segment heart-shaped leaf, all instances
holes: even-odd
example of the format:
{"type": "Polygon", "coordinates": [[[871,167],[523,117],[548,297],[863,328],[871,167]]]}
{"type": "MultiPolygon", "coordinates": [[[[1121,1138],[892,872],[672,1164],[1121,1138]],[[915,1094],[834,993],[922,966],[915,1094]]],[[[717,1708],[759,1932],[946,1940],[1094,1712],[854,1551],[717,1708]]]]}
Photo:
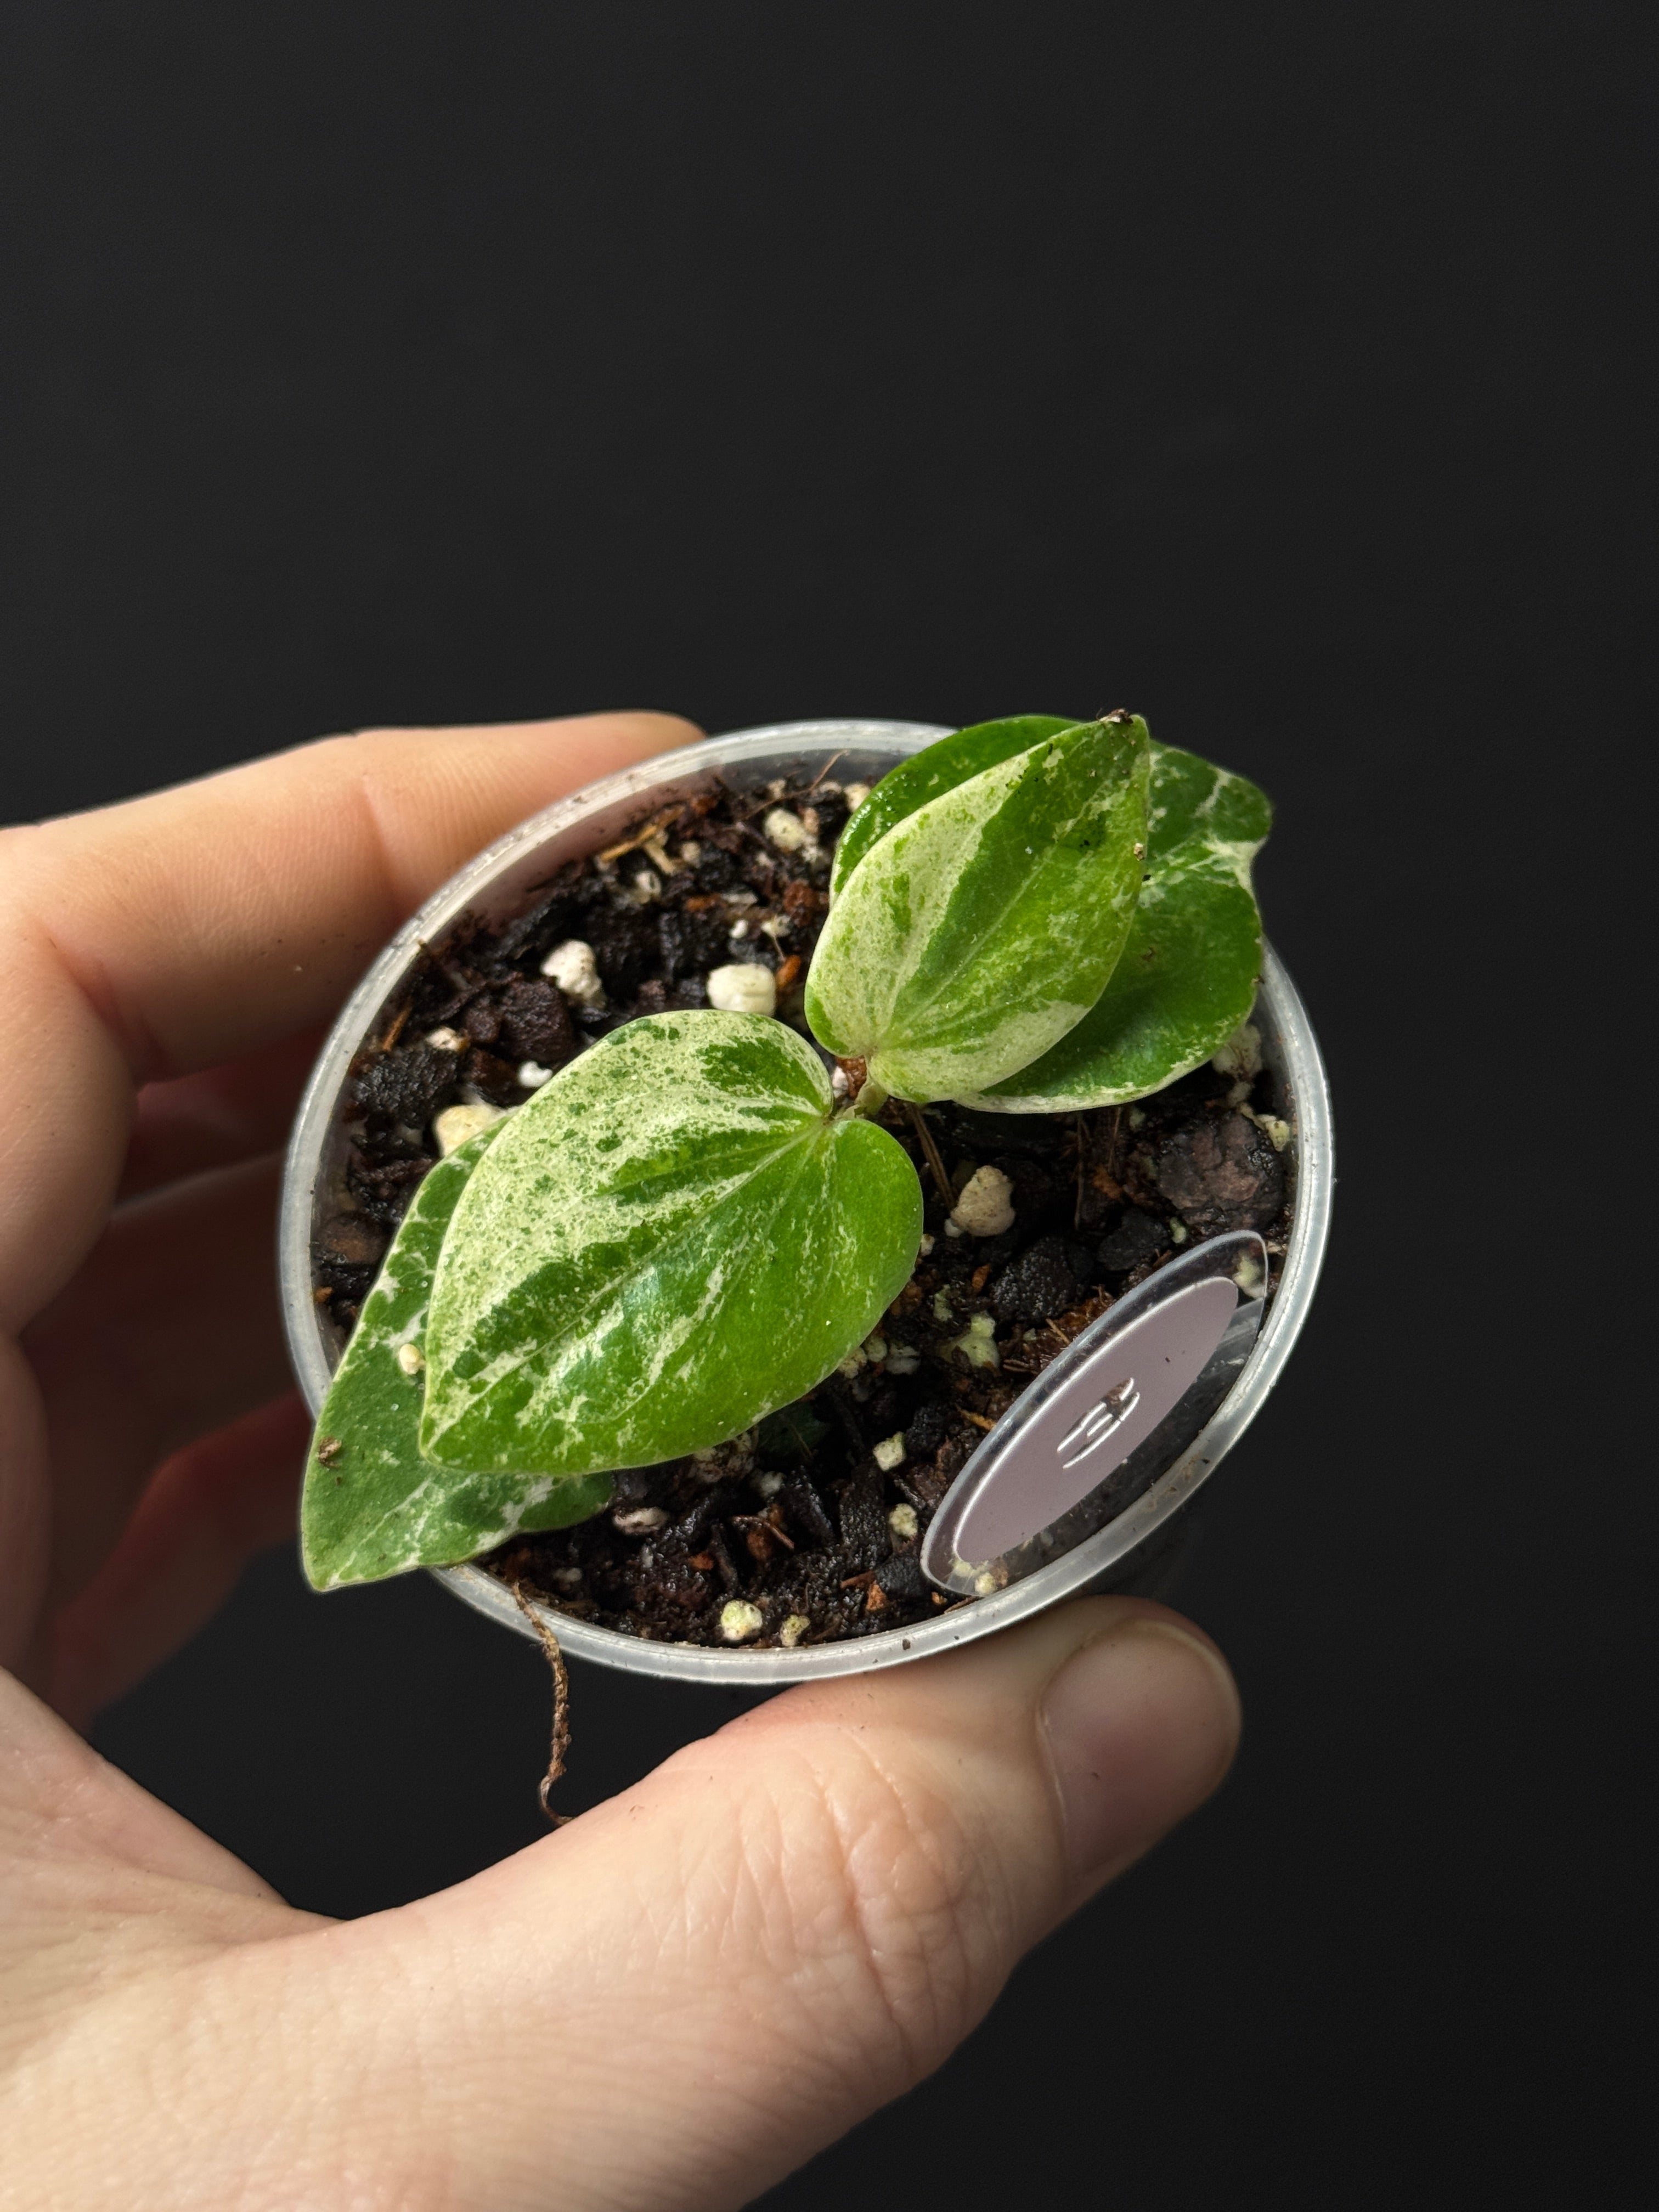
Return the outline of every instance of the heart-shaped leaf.
{"type": "Polygon", "coordinates": [[[1095,1003],[1115,965],[1132,921],[1144,858],[1150,742],[1139,718],[1127,715],[1063,729],[920,805],[869,848],[846,878],[820,939],[808,980],[805,1012],[814,1033],[836,1054],[866,1059],[871,1077],[887,1091],[922,1102],[984,1089],[1027,1066],[1061,1038],[1095,1003]]]}
{"type": "Polygon", "coordinates": [[[929,744],[885,774],[849,818],[835,848],[831,890],[837,896],[859,860],[891,828],[933,799],[1042,741],[1079,726],[1079,718],[1026,714],[972,726],[929,744]]]}
{"type": "Polygon", "coordinates": [[[1206,1060],[1249,1015],[1261,976],[1261,921],[1250,883],[1251,861],[1271,828],[1272,805],[1257,787],[1187,751],[1153,745],[1147,873],[1127,940],[1104,993],[1088,1014],[1038,1061],[969,1100],[980,1108],[1017,1114],[1081,1109],[1130,1101],[1159,1089],[1206,1060]]]}
{"type": "Polygon", "coordinates": [[[781,1023],[750,1015],[692,1011],[629,1023],[559,1073],[514,1115],[464,1191],[440,1258],[428,1331],[428,1383],[421,1448],[427,1457],[461,1469],[529,1469],[557,1476],[651,1463],[722,1442],[817,1384],[861,1340],[910,1274],[922,1230],[921,1185],[902,1148],[873,1123],[836,1114],[825,1068],[808,1042],[781,1023]]]}
{"type": "Polygon", "coordinates": [[[422,1399],[422,1352],[431,1287],[440,1249],[462,1190],[484,1152],[507,1124],[494,1124],[429,1170],[414,1195],[333,1378],[320,1414],[307,1463],[301,1517],[302,1557],[309,1580],[322,1589],[474,1557],[520,1530],[558,1527],[589,1517],[608,1504],[613,1486],[607,1474],[555,1483],[538,1475],[470,1478],[435,1468],[419,1455],[418,1434],[422,1399]]]}

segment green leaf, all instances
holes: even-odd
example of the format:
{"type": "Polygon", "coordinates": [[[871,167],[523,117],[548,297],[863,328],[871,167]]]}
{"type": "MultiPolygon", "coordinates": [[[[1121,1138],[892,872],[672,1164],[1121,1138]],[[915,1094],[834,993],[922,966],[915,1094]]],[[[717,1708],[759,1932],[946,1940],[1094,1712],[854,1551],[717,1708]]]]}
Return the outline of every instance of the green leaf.
{"type": "Polygon", "coordinates": [[[659,1462],[722,1442],[814,1386],[866,1334],[910,1273],[922,1231],[921,1186],[902,1148],[873,1123],[833,1114],[835,1103],[823,1064],[808,1042],[780,1023],[750,1015],[700,1011],[649,1017],[623,1026],[556,1075],[515,1112],[462,1195],[439,1263],[428,1334],[428,1378],[421,1449],[448,1467],[574,1474],[659,1462]]]}
{"type": "Polygon", "coordinates": [[[301,1516],[302,1557],[310,1582],[322,1589],[473,1557],[522,1529],[553,1528],[589,1517],[608,1504],[612,1486],[608,1475],[550,1485],[544,1478],[514,1475],[474,1481],[437,1468],[420,1456],[417,1440],[423,1390],[421,1372],[407,1373],[398,1358],[404,1346],[422,1347],[432,1282],[441,1243],[462,1191],[483,1155],[508,1124],[495,1123],[429,1170],[415,1194],[332,1381],[319,1417],[307,1462],[301,1516]]]}
{"type": "Polygon", "coordinates": [[[1150,745],[1143,721],[1127,716],[1067,728],[961,782],[908,814],[868,849],[846,879],[820,939],[806,986],[806,1016],[816,1036],[838,1054],[865,1058],[872,1078],[887,1091],[921,1102],[985,1089],[1031,1063],[1074,1026],[1100,995],[1130,928],[1143,867],[1150,745]]]}
{"type": "Polygon", "coordinates": [[[831,894],[838,895],[856,863],[888,830],[924,805],[969,778],[1079,724],[1079,718],[1025,714],[972,726],[930,744],[886,774],[850,817],[835,848],[831,894]]]}
{"type": "Polygon", "coordinates": [[[1261,975],[1261,922],[1250,883],[1251,861],[1271,828],[1272,805],[1257,787],[1188,752],[1153,744],[1147,875],[1127,944],[1103,996],[1083,1020],[1034,1065],[970,1098],[975,1107],[1012,1113],[1055,1111],[1122,1103],[1158,1090],[1206,1060],[1249,1015],[1261,975]]]}

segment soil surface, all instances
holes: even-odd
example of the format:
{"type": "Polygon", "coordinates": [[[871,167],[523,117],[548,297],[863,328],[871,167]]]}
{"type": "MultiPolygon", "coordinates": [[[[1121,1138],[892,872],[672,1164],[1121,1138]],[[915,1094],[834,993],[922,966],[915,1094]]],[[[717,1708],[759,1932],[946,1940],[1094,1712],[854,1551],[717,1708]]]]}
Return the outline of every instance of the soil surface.
{"type": "MultiPolygon", "coordinates": [[[[1082,1328],[1182,1247],[1230,1230],[1260,1230],[1277,1262],[1288,1227],[1285,1163],[1273,1141],[1270,1079],[1234,1077],[1207,1066],[1134,1106],[1036,1117],[988,1115],[947,1105],[925,1109],[926,1147],[915,1109],[890,1101],[881,1119],[918,1165],[928,1233],[914,1276],[861,1350],[810,1395],[714,1452],[618,1475],[611,1509],[577,1528],[518,1539],[480,1564],[565,1613],[649,1639],[728,1644],[732,1601],[753,1606],[749,1645],[812,1644],[915,1625],[952,1603],[924,1580],[920,1538],[951,1480],[994,1422],[1082,1328]],[[1007,1177],[1013,1223],[997,1235],[958,1234],[949,1214],[969,1176],[988,1166],[1007,1177]]],[[[849,792],[823,780],[800,790],[709,793],[642,820],[603,854],[560,868],[506,924],[461,926],[424,958],[378,1042],[358,1054],[343,1105],[350,1145],[340,1206],[321,1229],[315,1253],[315,1298],[347,1333],[414,1188],[438,1153],[433,1118],[459,1103],[510,1107],[608,1029],[653,1011],[706,1005],[709,970],[755,963],[773,971],[779,1016],[800,1026],[802,984],[825,912],[830,854],[850,810],[849,792]],[[540,972],[547,954],[574,939],[591,946],[605,1003],[579,1004],[540,972]]]]}

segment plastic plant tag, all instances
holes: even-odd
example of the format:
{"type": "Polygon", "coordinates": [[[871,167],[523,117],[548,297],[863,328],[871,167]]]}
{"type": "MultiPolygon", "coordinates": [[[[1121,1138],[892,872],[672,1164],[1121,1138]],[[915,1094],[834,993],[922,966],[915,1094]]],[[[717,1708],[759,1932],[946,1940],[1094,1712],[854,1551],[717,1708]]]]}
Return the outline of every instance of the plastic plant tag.
{"type": "Polygon", "coordinates": [[[1262,1238],[1248,1231],[1211,1239],[1171,1261],[1081,1333],[960,1470],[930,1524],[921,1556],[924,1572],[939,1587],[958,1595],[986,1595],[1044,1564],[1048,1556],[1111,1520],[1172,1465],[1202,1428],[1237,1378],[1260,1328],[1268,1260],[1262,1238]],[[1079,1514],[1085,1526],[1060,1527],[1079,1514]]]}

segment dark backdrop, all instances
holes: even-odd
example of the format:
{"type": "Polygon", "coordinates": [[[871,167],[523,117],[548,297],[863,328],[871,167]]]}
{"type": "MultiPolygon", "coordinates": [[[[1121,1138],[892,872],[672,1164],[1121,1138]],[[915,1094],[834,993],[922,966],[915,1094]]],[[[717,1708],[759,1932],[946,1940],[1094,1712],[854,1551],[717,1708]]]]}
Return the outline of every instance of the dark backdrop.
{"type": "MultiPolygon", "coordinates": [[[[1621,2201],[1631,1939],[1646,1875],[1635,1828],[1650,1612],[1642,1462],[1575,1363],[1638,1355],[1581,1287],[1599,1236],[1642,1218],[1642,1106],[1590,1002],[1608,960],[1557,950],[1572,920],[1608,887],[1641,727],[1629,641],[1638,617],[1635,15],[1595,0],[1306,4],[741,4],[11,1],[0,21],[6,384],[0,709],[11,816],[85,805],[335,728],[661,703],[714,727],[842,711],[943,720],[1118,703],[1264,782],[1281,807],[1262,877],[1270,929],[1312,1006],[1333,1062],[1344,1178],[1327,1286],[1287,1380],[1218,1483],[1184,1601],[1235,1657],[1250,1717],[1238,1772],[1213,1807],[1022,1970],[990,2022],[945,2072],[775,2192],[777,2212],[946,2189],[953,2203],[1365,2206],[1621,2201]]],[[[361,1911],[458,1876],[532,1836],[547,1695],[538,1658],[420,1579],[322,1602],[281,1555],[257,1568],[220,1621],[100,1726],[104,1747],[310,1907],[361,1911]]],[[[729,1707],[584,1672],[571,1803],[609,1790],[729,1707]]]]}

